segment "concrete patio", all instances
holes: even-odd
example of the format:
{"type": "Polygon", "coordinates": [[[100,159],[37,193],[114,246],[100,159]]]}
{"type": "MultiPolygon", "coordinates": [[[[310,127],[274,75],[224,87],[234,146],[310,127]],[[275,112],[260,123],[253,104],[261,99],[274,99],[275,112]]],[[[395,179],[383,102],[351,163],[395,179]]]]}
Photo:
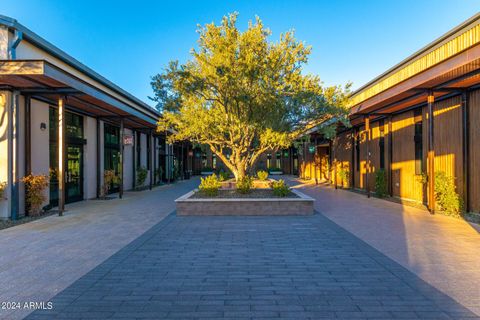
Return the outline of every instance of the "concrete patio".
{"type": "MultiPolygon", "coordinates": [[[[0,231],[0,302],[47,302],[54,296],[160,221],[175,208],[173,200],[198,185],[198,178],[155,188],[151,191],[127,192],[122,200],[118,199],[104,201],[100,200],[85,201],[67,205],[67,211],[63,217],[51,216],[39,220],[0,231]]],[[[27,309],[15,310],[0,310],[0,319],[20,319],[32,311],[27,309]]]]}
{"type": "MultiPolygon", "coordinates": [[[[31,223],[0,231],[0,301],[52,301],[55,309],[31,313],[31,319],[130,318],[283,318],[300,319],[335,318],[421,318],[448,319],[476,318],[480,313],[479,235],[476,227],[463,221],[438,215],[432,216],[424,211],[377,199],[367,199],[362,195],[325,186],[302,184],[292,178],[288,180],[316,200],[316,209],[322,213],[307,217],[177,217],[174,213],[174,199],[190,190],[199,182],[195,179],[158,188],[152,191],[127,193],[123,200],[91,201],[70,205],[65,217],[52,216],[31,223]]],[[[32,311],[23,309],[14,311],[0,310],[0,319],[21,319],[32,311]]]]}
{"type": "Polygon", "coordinates": [[[430,215],[427,211],[375,198],[367,199],[366,195],[343,190],[335,190],[331,185],[316,185],[311,182],[303,183],[292,177],[288,177],[289,183],[294,185],[306,194],[316,199],[315,208],[334,222],[372,246],[424,280],[479,315],[480,313],[480,226],[458,219],[441,215],[430,215]]]}

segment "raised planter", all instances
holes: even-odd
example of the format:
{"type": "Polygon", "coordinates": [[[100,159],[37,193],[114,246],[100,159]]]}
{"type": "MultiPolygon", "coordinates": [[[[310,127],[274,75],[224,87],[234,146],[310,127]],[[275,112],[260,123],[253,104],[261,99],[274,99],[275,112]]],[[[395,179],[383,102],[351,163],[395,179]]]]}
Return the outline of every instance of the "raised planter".
{"type": "MultiPolygon", "coordinates": [[[[276,180],[272,179],[268,179],[266,180],[254,180],[253,183],[253,188],[258,189],[265,189],[270,188],[270,183],[276,180]]],[[[236,180],[234,179],[229,179],[231,180],[223,181],[221,183],[221,188],[224,189],[235,189],[236,187],[236,180]]]]}
{"type": "Polygon", "coordinates": [[[176,203],[177,215],[184,216],[234,215],[246,215],[250,216],[261,215],[277,215],[281,216],[290,215],[312,215],[314,211],[314,199],[296,190],[291,190],[297,197],[280,198],[278,197],[272,198],[202,198],[192,198],[196,190],[190,192],[175,200],[176,203]]]}

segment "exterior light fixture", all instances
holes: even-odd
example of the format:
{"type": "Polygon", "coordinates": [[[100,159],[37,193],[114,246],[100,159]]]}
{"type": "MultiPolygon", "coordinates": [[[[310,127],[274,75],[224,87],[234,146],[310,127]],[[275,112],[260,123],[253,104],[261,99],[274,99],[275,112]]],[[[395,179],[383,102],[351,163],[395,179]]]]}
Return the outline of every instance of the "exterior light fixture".
{"type": "Polygon", "coordinates": [[[41,131],[45,131],[47,127],[46,124],[47,123],[42,122],[40,125],[40,129],[41,131]]]}

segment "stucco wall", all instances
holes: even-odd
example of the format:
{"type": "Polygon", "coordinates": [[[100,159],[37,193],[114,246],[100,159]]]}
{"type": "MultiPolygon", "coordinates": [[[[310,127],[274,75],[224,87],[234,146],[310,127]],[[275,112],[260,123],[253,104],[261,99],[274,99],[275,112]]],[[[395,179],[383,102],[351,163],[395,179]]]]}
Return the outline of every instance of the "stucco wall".
{"type": "MultiPolygon", "coordinates": [[[[124,148],[124,161],[123,165],[124,179],[124,190],[131,190],[133,187],[133,150],[132,150],[134,146],[133,145],[126,145],[124,148]]],[[[124,134],[127,135],[132,135],[132,130],[128,129],[124,129],[124,134]]]]}
{"type": "MultiPolygon", "coordinates": [[[[49,151],[49,104],[32,99],[31,102],[31,152],[32,174],[40,174],[49,175],[49,162],[50,158],[49,151]],[[46,128],[43,132],[40,128],[42,122],[46,124],[46,128]]],[[[45,205],[49,203],[49,189],[45,190],[47,199],[45,205]]]]}
{"type": "Polygon", "coordinates": [[[97,124],[96,119],[91,117],[84,117],[84,137],[87,143],[84,147],[84,199],[89,199],[96,198],[96,191],[97,183],[96,185],[97,173],[96,163],[97,161],[97,138],[96,140],[97,124]]]}

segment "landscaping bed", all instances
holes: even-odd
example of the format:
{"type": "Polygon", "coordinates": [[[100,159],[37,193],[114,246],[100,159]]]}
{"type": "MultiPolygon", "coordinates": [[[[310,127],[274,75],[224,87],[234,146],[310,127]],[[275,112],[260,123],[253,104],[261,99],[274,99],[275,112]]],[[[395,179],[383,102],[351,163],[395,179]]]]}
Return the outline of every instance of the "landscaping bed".
{"type": "Polygon", "coordinates": [[[269,198],[299,198],[299,196],[293,192],[290,191],[285,197],[281,197],[274,195],[273,189],[255,189],[250,192],[245,194],[241,193],[236,190],[232,190],[220,189],[216,196],[209,196],[204,194],[200,192],[196,192],[190,197],[193,199],[204,199],[221,198],[225,199],[238,198],[250,198],[254,199],[269,198]]]}
{"type": "Polygon", "coordinates": [[[50,211],[43,212],[40,214],[33,216],[28,216],[20,217],[20,218],[16,220],[6,219],[0,219],[0,230],[5,229],[19,225],[33,221],[55,214],[58,214],[58,210],[48,210],[50,211]]]}

